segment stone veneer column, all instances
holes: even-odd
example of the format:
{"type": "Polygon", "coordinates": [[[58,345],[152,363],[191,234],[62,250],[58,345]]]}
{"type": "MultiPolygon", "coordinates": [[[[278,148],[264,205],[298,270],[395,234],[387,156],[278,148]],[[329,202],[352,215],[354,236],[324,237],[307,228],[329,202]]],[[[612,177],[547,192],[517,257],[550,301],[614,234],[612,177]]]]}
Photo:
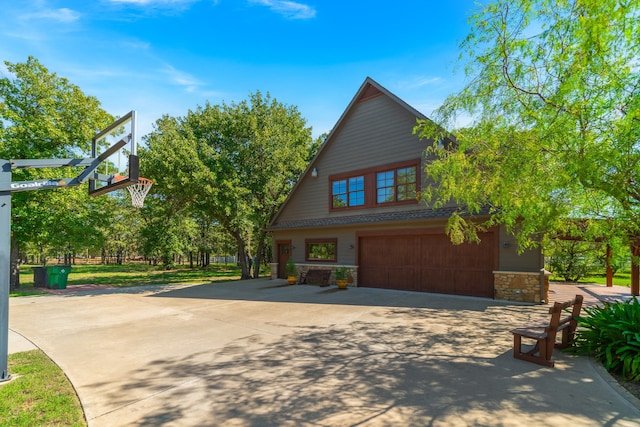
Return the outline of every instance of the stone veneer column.
{"type": "Polygon", "coordinates": [[[278,278],[278,265],[277,261],[276,263],[271,262],[273,263],[270,263],[271,270],[271,274],[270,276],[272,280],[274,280],[278,278]]]}
{"type": "Polygon", "coordinates": [[[496,299],[512,301],[536,303],[549,303],[549,277],[550,273],[544,269],[540,272],[524,272],[502,271],[494,271],[494,290],[496,299]],[[543,276],[544,287],[541,301],[541,273],[543,276]]]}

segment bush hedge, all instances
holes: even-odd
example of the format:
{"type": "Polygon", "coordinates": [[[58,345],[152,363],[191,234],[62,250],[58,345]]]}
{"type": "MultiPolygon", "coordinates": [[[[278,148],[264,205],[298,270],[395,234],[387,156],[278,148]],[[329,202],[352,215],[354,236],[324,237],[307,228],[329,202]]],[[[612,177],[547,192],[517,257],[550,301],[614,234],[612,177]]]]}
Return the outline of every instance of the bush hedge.
{"type": "Polygon", "coordinates": [[[640,304],[635,297],[624,302],[607,303],[603,306],[596,306],[586,307],[582,310],[587,314],[578,318],[579,325],[574,343],[573,351],[579,354],[590,355],[602,363],[608,371],[621,375],[626,381],[640,381],[640,304]]]}

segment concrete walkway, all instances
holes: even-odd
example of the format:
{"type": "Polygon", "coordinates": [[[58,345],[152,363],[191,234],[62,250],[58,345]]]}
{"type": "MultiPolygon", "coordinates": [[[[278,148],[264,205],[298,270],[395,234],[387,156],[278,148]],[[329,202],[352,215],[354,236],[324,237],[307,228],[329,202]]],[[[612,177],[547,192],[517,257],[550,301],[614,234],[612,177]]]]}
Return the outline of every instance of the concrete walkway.
{"type": "Polygon", "coordinates": [[[629,287],[616,286],[608,287],[602,285],[588,284],[565,283],[551,282],[550,287],[549,298],[551,302],[558,301],[566,301],[571,299],[576,295],[581,293],[584,297],[584,303],[586,306],[604,302],[623,301],[632,298],[629,287]]]}
{"type": "Polygon", "coordinates": [[[637,426],[640,422],[639,404],[587,358],[555,352],[556,368],[546,368],[512,358],[512,327],[546,316],[547,306],[520,305],[484,299],[361,288],[342,290],[303,285],[287,286],[284,281],[255,280],[196,286],[171,286],[83,292],[72,294],[14,298],[10,300],[10,352],[34,345],[46,352],[66,372],[80,396],[90,426],[389,426],[394,425],[473,426],[637,426]]]}

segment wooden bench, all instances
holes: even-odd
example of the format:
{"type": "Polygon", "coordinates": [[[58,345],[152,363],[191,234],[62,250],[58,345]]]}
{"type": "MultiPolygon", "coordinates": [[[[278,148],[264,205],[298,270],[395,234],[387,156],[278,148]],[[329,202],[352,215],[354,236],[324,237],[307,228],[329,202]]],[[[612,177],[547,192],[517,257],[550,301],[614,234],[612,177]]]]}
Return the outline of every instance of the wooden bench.
{"type": "Polygon", "coordinates": [[[575,299],[563,303],[557,302],[548,310],[551,315],[549,322],[543,321],[512,330],[514,337],[514,358],[525,360],[531,362],[545,366],[553,367],[552,353],[554,348],[565,348],[569,346],[574,338],[577,325],[577,318],[580,313],[583,301],[583,295],[576,295],[575,299]],[[536,342],[532,350],[525,352],[522,351],[522,337],[535,340],[536,342]],[[562,333],[562,339],[560,343],[556,343],[556,335],[561,331],[562,333]],[[564,310],[570,307],[572,307],[571,314],[563,317],[564,310]]]}
{"type": "Polygon", "coordinates": [[[318,284],[322,287],[329,286],[329,282],[331,275],[331,270],[327,269],[308,269],[310,270],[300,273],[299,284],[318,284]]]}

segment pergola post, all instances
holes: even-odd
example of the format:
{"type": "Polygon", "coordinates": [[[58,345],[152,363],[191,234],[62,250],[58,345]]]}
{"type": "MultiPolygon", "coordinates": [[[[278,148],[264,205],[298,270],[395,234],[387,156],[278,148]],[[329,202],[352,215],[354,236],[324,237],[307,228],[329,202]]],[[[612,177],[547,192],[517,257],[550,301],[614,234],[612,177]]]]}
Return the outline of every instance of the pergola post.
{"type": "Polygon", "coordinates": [[[612,287],[613,285],[613,270],[611,264],[612,251],[611,246],[607,243],[606,250],[606,286],[608,287],[612,287]]]}
{"type": "Polygon", "coordinates": [[[640,267],[636,261],[637,257],[640,256],[640,242],[636,241],[631,245],[632,260],[631,265],[631,294],[635,296],[640,295],[640,267]]]}

